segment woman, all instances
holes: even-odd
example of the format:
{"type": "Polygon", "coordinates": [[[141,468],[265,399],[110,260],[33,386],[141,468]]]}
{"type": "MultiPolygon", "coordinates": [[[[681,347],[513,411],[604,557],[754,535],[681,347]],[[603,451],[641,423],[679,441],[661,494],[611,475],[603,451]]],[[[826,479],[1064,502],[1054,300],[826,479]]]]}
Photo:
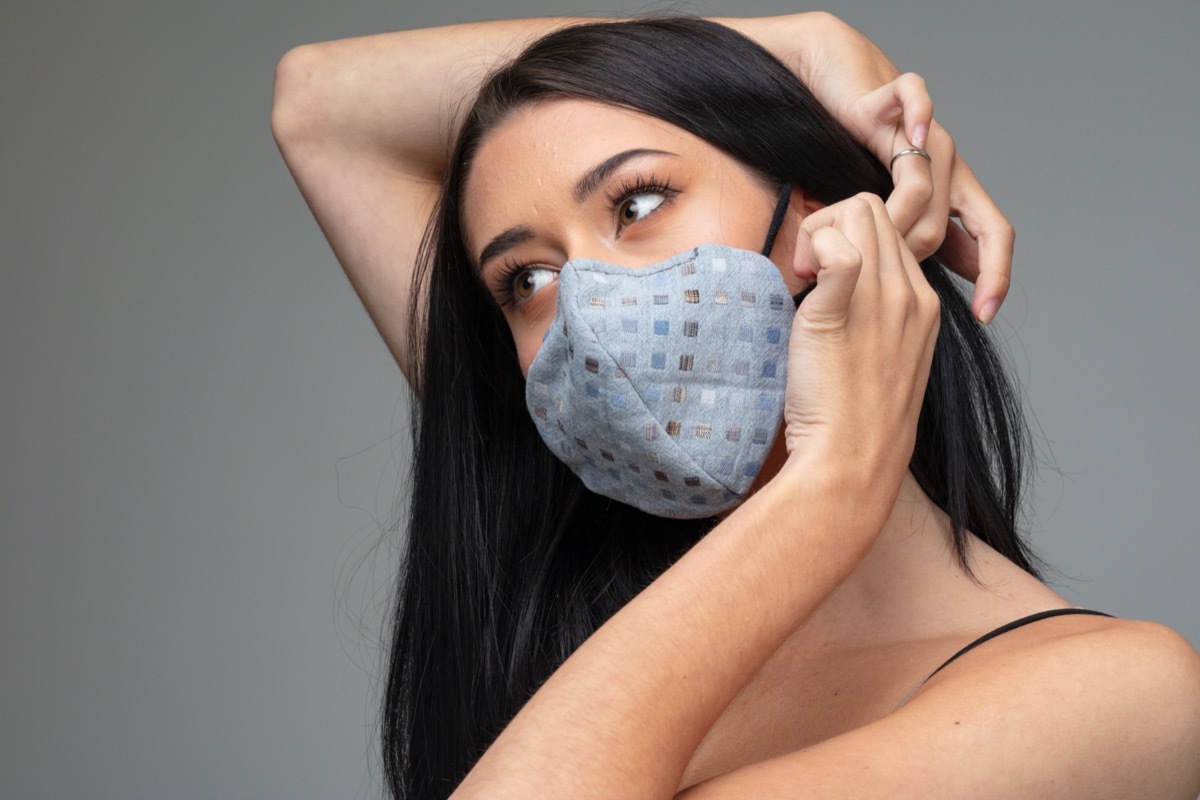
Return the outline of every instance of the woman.
{"type": "MultiPolygon", "coordinates": [[[[777,60],[722,25],[680,20],[566,27],[542,39],[484,85],[447,161],[435,154],[448,114],[438,112],[453,41],[479,32],[448,29],[407,40],[416,103],[391,149],[356,164],[366,180],[351,213],[339,206],[355,182],[347,153],[398,118],[379,102],[355,114],[355,126],[300,132],[280,111],[276,127],[287,160],[368,307],[422,397],[410,532],[385,709],[385,760],[397,796],[576,797],[648,796],[1193,797],[1200,788],[1200,657],[1176,635],[1157,626],[1079,612],[1041,583],[1014,526],[1022,446],[1021,423],[990,347],[936,261],[918,262],[901,232],[914,217],[944,225],[945,198],[924,211],[898,190],[884,207],[891,178],[827,116],[777,60]],[[700,364],[734,353],[765,296],[788,326],[757,328],[744,341],[755,359],[781,346],[787,379],[766,364],[731,392],[720,452],[738,452],[737,481],[676,452],[675,441],[711,438],[710,424],[646,426],[647,459],[596,442],[632,443],[619,427],[634,411],[615,400],[631,384],[644,407],[705,404],[700,364]],[[430,184],[380,169],[390,163],[443,180],[420,260],[429,288],[412,292],[366,210],[378,199],[423,221],[433,208],[430,184]],[[680,356],[673,397],[649,398],[672,326],[698,353],[680,356]],[[644,287],[642,279],[710,281],[677,300],[681,318],[600,312],[671,305],[671,291],[644,287]],[[717,300],[729,272],[738,272],[742,303],[717,300]],[[779,428],[752,436],[758,412],[779,428]]],[[[859,132],[898,174],[957,189],[957,210],[983,243],[1004,229],[935,127],[928,157],[920,147],[930,121],[910,80],[857,96],[868,111],[859,132]]],[[[379,40],[331,45],[325,63],[391,45],[379,40]]],[[[279,85],[297,84],[317,61],[294,57],[279,85]]],[[[978,317],[992,315],[1002,278],[975,299],[978,317]]],[[[530,27],[490,26],[498,40],[526,37],[530,27]]],[[[994,252],[979,255],[985,275],[1006,275],[994,252]]],[[[371,84],[370,70],[342,71],[352,85],[371,84]]],[[[840,28],[822,16],[799,23],[826,32],[840,28]]],[[[404,233],[411,254],[420,224],[404,233]]]]}

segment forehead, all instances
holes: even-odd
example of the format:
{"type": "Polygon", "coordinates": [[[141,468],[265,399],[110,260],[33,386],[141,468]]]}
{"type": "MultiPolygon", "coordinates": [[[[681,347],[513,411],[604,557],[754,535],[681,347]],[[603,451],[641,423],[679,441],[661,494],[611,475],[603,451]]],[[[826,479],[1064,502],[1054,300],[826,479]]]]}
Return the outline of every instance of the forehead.
{"type": "Polygon", "coordinates": [[[464,226],[471,240],[498,231],[512,224],[532,222],[528,216],[547,213],[546,205],[560,208],[569,200],[572,187],[582,173],[616,153],[633,148],[660,149],[691,159],[715,156],[716,150],[696,137],[665,121],[627,109],[584,100],[554,99],[521,108],[483,137],[464,184],[463,203],[464,226]]]}

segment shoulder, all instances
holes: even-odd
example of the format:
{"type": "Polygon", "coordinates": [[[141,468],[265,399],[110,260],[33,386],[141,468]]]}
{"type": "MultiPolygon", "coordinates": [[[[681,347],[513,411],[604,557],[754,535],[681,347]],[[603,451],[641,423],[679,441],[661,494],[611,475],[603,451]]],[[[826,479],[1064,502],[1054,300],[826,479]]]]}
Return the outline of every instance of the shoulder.
{"type": "Polygon", "coordinates": [[[965,656],[932,681],[925,692],[932,694],[942,685],[944,691],[985,690],[993,686],[1011,690],[1018,684],[1023,687],[1022,693],[1038,691],[1039,686],[1053,687],[1060,694],[1069,689],[1094,701],[1117,705],[1121,697],[1135,697],[1144,703],[1156,698],[1169,699],[1183,710],[1195,712],[1186,720],[1200,725],[1200,656],[1190,643],[1172,629],[1154,622],[1090,616],[1065,616],[1007,634],[988,649],[980,648],[969,662],[965,656]]]}
{"type": "Polygon", "coordinates": [[[971,714],[980,731],[993,739],[1010,740],[1014,749],[1051,771],[1073,764],[1090,771],[1092,778],[1113,787],[1124,785],[1128,791],[1113,796],[1195,797],[1200,783],[1200,655],[1181,635],[1159,623],[1099,617],[1064,617],[1006,635],[1004,645],[952,665],[913,700],[911,711],[926,722],[971,714]],[[1035,744],[1038,752],[1030,752],[1016,738],[1035,744]]]}
{"type": "Polygon", "coordinates": [[[763,761],[698,784],[683,795],[690,800],[722,800],[749,795],[818,799],[848,796],[902,798],[1027,798],[1098,800],[1137,797],[1195,800],[1200,784],[1200,656],[1184,638],[1160,624],[1098,617],[1070,616],[1051,619],[1010,632],[954,662],[899,709],[878,720],[793,753],[763,761]]]}

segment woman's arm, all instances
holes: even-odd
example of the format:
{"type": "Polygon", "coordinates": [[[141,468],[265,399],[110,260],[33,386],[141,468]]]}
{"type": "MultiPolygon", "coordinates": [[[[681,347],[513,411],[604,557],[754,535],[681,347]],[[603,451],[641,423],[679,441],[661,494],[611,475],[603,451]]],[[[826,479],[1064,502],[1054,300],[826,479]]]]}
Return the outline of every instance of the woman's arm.
{"type": "MultiPolygon", "coordinates": [[[[271,125],[279,147],[318,223],[398,364],[407,377],[408,306],[415,255],[437,194],[444,161],[461,113],[489,70],[539,36],[584,19],[537,19],[469,24],[385,34],[302,46],[290,51],[278,65],[271,125]]],[[[722,20],[783,57],[848,127],[887,161],[898,129],[918,138],[920,128],[930,129],[932,108],[922,85],[914,75],[890,84],[896,69],[867,39],[828,14],[810,13],[760,19],[722,20]]],[[[935,158],[932,183],[921,159],[902,159],[895,165],[899,186],[888,207],[919,257],[929,254],[941,243],[953,194],[959,209],[996,209],[954,155],[953,142],[934,124],[927,143],[935,158]]],[[[980,282],[975,302],[978,316],[988,301],[1002,299],[1010,266],[1010,249],[983,246],[985,273],[996,278],[980,282]]],[[[1003,241],[1007,224],[1001,215],[963,212],[963,219],[981,243],[1003,241]]],[[[967,276],[972,278],[970,257],[962,259],[967,276]]]]}
{"type": "Polygon", "coordinates": [[[444,162],[460,116],[485,76],[503,58],[513,55],[535,38],[574,21],[545,19],[469,24],[376,35],[301,46],[289,51],[277,66],[271,124],[278,146],[304,197],[343,268],[402,371],[408,377],[408,308],[416,253],[438,193],[444,162]]]}

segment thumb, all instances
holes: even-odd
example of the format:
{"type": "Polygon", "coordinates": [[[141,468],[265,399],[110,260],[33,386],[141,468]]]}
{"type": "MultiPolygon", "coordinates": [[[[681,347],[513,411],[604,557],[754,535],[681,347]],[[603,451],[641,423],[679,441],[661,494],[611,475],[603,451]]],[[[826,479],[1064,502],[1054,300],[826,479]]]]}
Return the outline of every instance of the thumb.
{"type": "Polygon", "coordinates": [[[862,267],[863,261],[861,253],[846,237],[841,231],[833,227],[820,227],[810,237],[811,259],[815,266],[817,285],[802,302],[797,313],[808,323],[821,327],[841,327],[848,317],[851,298],[855,290],[862,267]]]}

